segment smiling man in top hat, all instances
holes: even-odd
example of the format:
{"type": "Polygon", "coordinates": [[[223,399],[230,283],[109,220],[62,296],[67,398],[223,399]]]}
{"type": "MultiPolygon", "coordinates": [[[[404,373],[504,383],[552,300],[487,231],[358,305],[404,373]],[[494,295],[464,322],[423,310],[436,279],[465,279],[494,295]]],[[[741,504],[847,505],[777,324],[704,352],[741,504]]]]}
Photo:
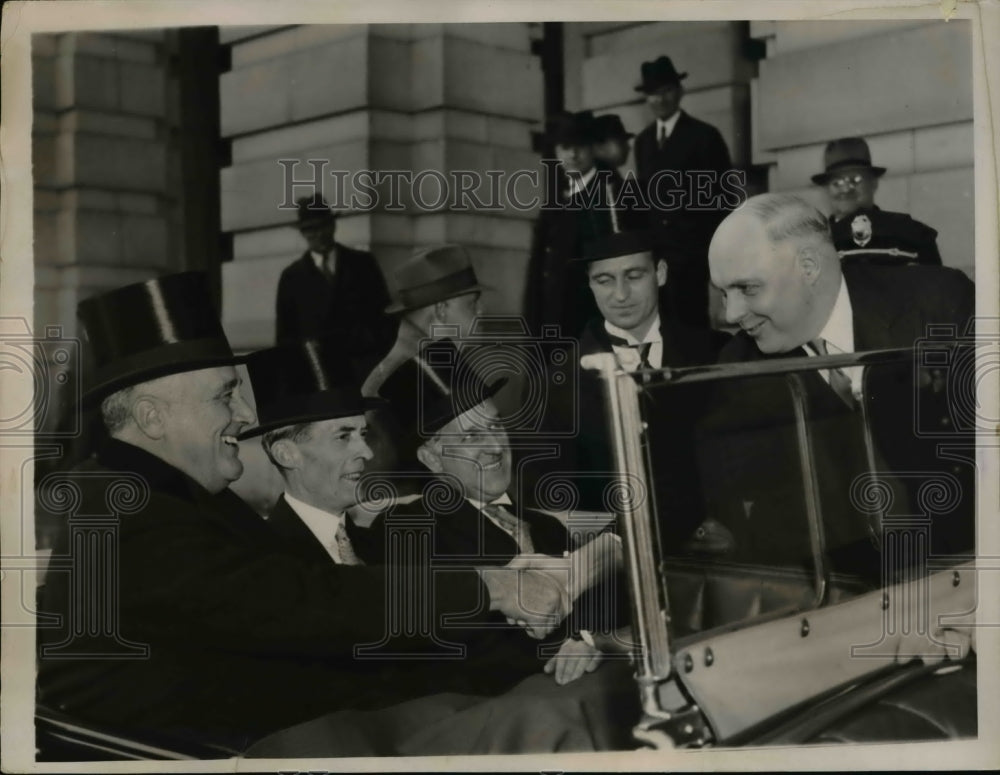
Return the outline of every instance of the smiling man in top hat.
{"type": "Polygon", "coordinates": [[[655,120],[637,135],[634,146],[637,175],[650,204],[650,226],[657,249],[667,259],[671,275],[669,298],[671,316],[690,325],[705,327],[709,322],[707,249],[713,230],[725,213],[721,187],[723,174],[731,169],[730,155],[724,140],[715,127],[684,112],[680,106],[684,93],[682,82],[689,74],[677,71],[670,57],[662,56],[641,66],[641,83],[634,88],[643,93],[655,120]],[[693,201],[696,196],[706,203],[693,201]]]}
{"type": "Polygon", "coordinates": [[[359,356],[383,350],[391,340],[392,322],[381,312],[389,300],[384,278],[372,254],[350,248],[335,241],[337,217],[319,193],[298,200],[297,227],[309,246],[301,257],[284,269],[279,280],[276,305],[276,342],[280,343],[332,335],[342,337],[351,356],[359,356]]]}
{"type": "Polygon", "coordinates": [[[824,172],[812,176],[812,181],[825,189],[832,207],[830,222],[835,247],[845,262],[862,262],[901,266],[918,264],[941,265],[942,261],[936,242],[937,231],[903,213],[884,211],[873,203],[879,179],[887,170],[873,165],[868,145],[863,138],[849,137],[830,141],[824,152],[824,172]]]}
{"type": "MultiPolygon", "coordinates": [[[[38,501],[64,521],[52,555],[66,561],[69,570],[52,567],[39,594],[39,612],[59,617],[54,626],[39,617],[39,703],[80,720],[170,747],[209,743],[239,750],[263,735],[349,703],[354,707],[385,704],[385,687],[357,682],[345,693],[343,664],[358,643],[378,641],[384,635],[384,621],[343,612],[381,610],[388,596],[380,570],[311,561],[285,548],[272,529],[226,487],[242,473],[235,437],[256,418],[240,394],[233,354],[222,330],[204,273],[184,273],[150,280],[83,301],[78,308],[94,368],[87,381],[87,400],[99,402],[111,439],[78,469],[48,476],[39,483],[38,501]]],[[[477,611],[483,602],[548,630],[525,606],[546,615],[568,611],[560,585],[534,572],[497,568],[456,574],[434,590],[433,609],[437,614],[477,611]],[[519,582],[531,588],[531,602],[517,591],[519,582]]]]}

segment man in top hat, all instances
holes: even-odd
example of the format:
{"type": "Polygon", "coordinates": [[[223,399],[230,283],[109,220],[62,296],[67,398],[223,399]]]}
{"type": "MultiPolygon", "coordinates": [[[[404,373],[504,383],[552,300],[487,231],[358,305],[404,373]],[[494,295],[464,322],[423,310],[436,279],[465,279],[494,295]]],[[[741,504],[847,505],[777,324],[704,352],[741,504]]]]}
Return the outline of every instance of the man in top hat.
{"type": "Polygon", "coordinates": [[[560,113],[548,121],[546,139],[553,148],[557,166],[547,168],[555,174],[549,176],[550,190],[535,225],[526,281],[523,309],[529,328],[533,334],[541,334],[544,325],[558,325],[562,337],[576,337],[593,310],[593,302],[587,292],[585,280],[571,263],[578,256],[584,241],[612,230],[617,213],[613,206],[619,195],[623,181],[617,170],[598,163],[594,155],[595,121],[590,110],[576,113],[560,113]]]}
{"type": "MultiPolygon", "coordinates": [[[[256,418],[241,396],[233,354],[221,328],[204,273],[183,273],[129,286],[81,302],[78,309],[94,368],[87,381],[87,400],[99,403],[110,438],[93,459],[71,472],[47,477],[39,483],[38,502],[64,520],[52,557],[67,562],[67,571],[54,564],[39,592],[39,612],[57,617],[54,626],[39,616],[38,703],[77,719],[167,747],[209,743],[240,751],[258,737],[349,702],[358,707],[386,702],[384,686],[355,684],[346,698],[342,662],[358,644],[381,639],[385,622],[344,615],[344,611],[380,610],[387,600],[384,575],[377,570],[306,561],[283,547],[273,530],[226,487],[242,473],[236,438],[256,418]]],[[[434,609],[439,615],[480,610],[483,601],[545,634],[567,607],[560,584],[541,572],[495,568],[454,574],[435,590],[434,609]]]]}
{"type": "MultiPolygon", "coordinates": [[[[890,267],[860,263],[842,264],[832,242],[826,217],[799,197],[767,193],[751,198],[723,221],[713,239],[709,255],[713,282],[724,292],[726,321],[741,329],[722,351],[720,361],[728,362],[852,353],[887,348],[912,347],[933,332],[929,326],[952,326],[950,338],[965,336],[974,310],[974,285],[961,271],[939,267],[914,267],[902,273],[890,267]]],[[[956,453],[938,458],[937,446],[950,438],[938,432],[950,427],[949,393],[927,383],[911,362],[901,364],[831,370],[803,374],[827,541],[834,568],[878,577],[878,556],[872,557],[867,532],[878,530],[851,495],[853,482],[870,470],[904,472],[912,506],[926,509],[921,487],[943,470],[960,485],[953,511],[934,516],[930,539],[931,551],[954,553],[970,549],[973,540],[974,466],[956,453]],[[862,402],[868,407],[875,450],[872,463],[863,436],[862,402]],[[919,431],[929,429],[927,411],[934,421],[933,434],[922,437],[919,431]]],[[[809,552],[803,512],[806,495],[799,468],[796,426],[783,377],[738,381],[721,393],[715,425],[720,443],[707,469],[717,477],[711,491],[725,522],[757,537],[758,546],[743,547],[760,558],[793,559],[809,552]]],[[[949,440],[971,448],[971,441],[958,431],[949,440]]],[[[889,480],[902,504],[907,494],[889,480]]]]}
{"type": "Polygon", "coordinates": [[[869,147],[863,138],[849,137],[830,141],[824,151],[824,172],[812,176],[812,181],[826,190],[832,209],[830,221],[834,244],[844,262],[862,262],[901,266],[918,264],[941,265],[942,261],[936,242],[937,231],[903,213],[884,211],[873,203],[879,179],[887,169],[872,165],[869,147]]]}
{"type": "MultiPolygon", "coordinates": [[[[587,243],[578,262],[586,274],[599,314],[590,319],[580,339],[580,357],[598,353],[613,353],[621,368],[629,372],[712,363],[729,336],[706,328],[694,328],[663,315],[662,291],[671,281],[666,260],[656,257],[651,236],[645,231],[618,232],[587,243]]],[[[650,443],[657,462],[656,503],[670,515],[662,533],[673,547],[689,539],[704,517],[701,493],[690,450],[694,422],[701,410],[702,398],[695,390],[659,390],[646,406],[650,443]]],[[[607,420],[594,420],[606,416],[604,392],[597,373],[581,368],[576,395],[550,402],[551,412],[577,412],[579,432],[574,440],[560,440],[562,455],[551,465],[552,470],[576,472],[581,508],[609,511],[611,473],[615,469],[607,420]]],[[[570,420],[549,415],[550,427],[573,427],[570,420]]]]}
{"type": "Polygon", "coordinates": [[[594,144],[593,148],[595,157],[598,161],[603,163],[609,168],[618,170],[627,163],[631,150],[631,141],[635,134],[626,131],[620,117],[616,114],[605,114],[595,118],[594,133],[594,144]]]}
{"type": "Polygon", "coordinates": [[[728,149],[719,131],[713,126],[689,115],[680,108],[684,92],[682,82],[689,74],[677,71],[669,57],[663,56],[641,65],[641,83],[634,88],[643,93],[655,120],[637,135],[634,147],[637,176],[650,205],[650,227],[658,249],[670,266],[670,315],[685,323],[700,327],[709,325],[707,249],[713,231],[723,216],[722,177],[731,167],[728,149]],[[708,205],[695,200],[696,196],[708,205]]]}
{"type": "Polygon", "coordinates": [[[372,254],[350,248],[335,241],[336,215],[318,193],[298,200],[298,228],[308,246],[302,256],[284,269],[279,280],[276,305],[276,341],[280,343],[330,335],[341,337],[352,356],[381,351],[391,342],[392,321],[381,312],[390,300],[385,281],[372,254]]]}

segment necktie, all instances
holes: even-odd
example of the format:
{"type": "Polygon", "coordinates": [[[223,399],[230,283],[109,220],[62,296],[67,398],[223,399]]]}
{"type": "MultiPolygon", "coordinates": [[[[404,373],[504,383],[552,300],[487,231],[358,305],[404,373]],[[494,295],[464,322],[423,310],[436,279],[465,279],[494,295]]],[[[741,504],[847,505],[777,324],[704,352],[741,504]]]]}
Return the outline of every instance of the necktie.
{"type": "Polygon", "coordinates": [[[658,122],[658,146],[661,150],[665,146],[667,138],[666,129],[666,125],[662,123],[658,122]]]}
{"type": "Polygon", "coordinates": [[[534,554],[534,548],[527,525],[501,505],[497,503],[485,504],[482,509],[483,513],[492,519],[506,531],[512,535],[519,547],[521,553],[534,554]]]}
{"type": "MultiPolygon", "coordinates": [[[[857,402],[854,397],[850,379],[843,370],[839,369],[828,369],[829,379],[829,383],[840,399],[852,410],[857,409],[857,402]]],[[[826,341],[822,338],[818,338],[809,343],[819,355],[824,356],[828,354],[828,349],[826,341]]]]}
{"type": "Polygon", "coordinates": [[[333,283],[335,278],[336,264],[336,254],[333,250],[324,255],[322,262],[322,270],[324,275],[328,282],[333,283]]]}
{"type": "Polygon", "coordinates": [[[625,339],[608,333],[609,340],[613,347],[628,348],[637,352],[639,358],[638,369],[650,369],[654,368],[649,360],[649,357],[653,342],[645,342],[637,344],[631,343],[625,339]]]}
{"type": "Polygon", "coordinates": [[[346,531],[345,523],[346,517],[340,521],[340,522],[334,538],[339,556],[342,564],[349,565],[363,565],[364,563],[357,555],[354,550],[349,537],[346,531]]]}

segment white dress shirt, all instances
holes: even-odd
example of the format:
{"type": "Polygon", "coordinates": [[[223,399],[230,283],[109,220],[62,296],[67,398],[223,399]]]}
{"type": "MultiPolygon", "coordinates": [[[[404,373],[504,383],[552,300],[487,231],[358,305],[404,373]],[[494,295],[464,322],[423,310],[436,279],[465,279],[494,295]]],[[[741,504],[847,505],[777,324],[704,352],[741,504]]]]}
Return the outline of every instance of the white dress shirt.
{"type": "Polygon", "coordinates": [[[337,260],[336,250],[332,248],[328,256],[314,251],[309,252],[317,268],[322,272],[328,271],[331,274],[335,273],[337,260]]]}
{"type": "MultiPolygon", "coordinates": [[[[834,306],[828,319],[819,336],[826,342],[829,355],[837,354],[854,353],[853,311],[845,281],[841,276],[840,288],[834,306]]],[[[852,392],[856,399],[861,400],[863,368],[859,366],[841,369],[850,380],[852,392]]],[[[810,344],[803,348],[810,357],[818,355],[810,344]]],[[[819,373],[829,383],[828,371],[824,370],[819,373]]]]}
{"type": "Polygon", "coordinates": [[[669,138],[674,130],[681,113],[678,109],[672,116],[665,120],[661,119],[656,120],[657,127],[656,132],[657,141],[659,142],[661,138],[669,138]]]}
{"type": "Polygon", "coordinates": [[[513,505],[509,496],[505,493],[488,503],[471,498],[465,499],[478,511],[484,514],[494,524],[517,541],[517,538],[505,525],[483,510],[486,505],[496,505],[508,507],[513,505]]]}
{"type": "Polygon", "coordinates": [[[345,518],[345,514],[333,514],[306,503],[292,496],[286,490],[284,497],[287,503],[324,547],[335,563],[342,563],[336,540],[337,533],[345,518]]]}
{"type": "Polygon", "coordinates": [[[567,196],[572,196],[579,192],[583,192],[597,174],[597,167],[595,166],[582,175],[567,173],[567,177],[569,181],[569,185],[567,191],[567,196]]]}
{"type": "MultiPolygon", "coordinates": [[[[659,314],[657,314],[643,339],[639,341],[629,332],[622,329],[605,320],[604,324],[607,332],[613,336],[622,338],[631,345],[652,344],[647,358],[651,366],[655,368],[662,368],[663,350],[659,314]]],[[[615,355],[622,368],[630,372],[638,370],[640,361],[640,352],[632,347],[623,347],[616,345],[611,345],[615,355]]]]}

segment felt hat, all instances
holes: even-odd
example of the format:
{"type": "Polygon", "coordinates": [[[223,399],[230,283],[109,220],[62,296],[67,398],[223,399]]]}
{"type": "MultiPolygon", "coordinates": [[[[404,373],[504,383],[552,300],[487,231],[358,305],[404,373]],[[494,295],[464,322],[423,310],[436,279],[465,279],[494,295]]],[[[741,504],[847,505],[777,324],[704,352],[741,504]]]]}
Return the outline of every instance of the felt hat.
{"type": "Polygon", "coordinates": [[[868,169],[877,177],[882,175],[886,172],[886,168],[872,165],[870,150],[864,138],[854,137],[836,139],[828,143],[824,151],[824,160],[825,172],[811,176],[812,181],[818,185],[824,185],[836,173],[851,169],[868,169]]]}
{"type": "Polygon", "coordinates": [[[396,300],[384,311],[391,314],[418,309],[464,294],[486,290],[486,286],[479,283],[467,252],[460,245],[439,245],[418,250],[394,272],[397,289],[396,300]]]}
{"type": "Polygon", "coordinates": [[[636,91],[647,93],[656,91],[666,86],[675,85],[687,77],[687,72],[678,73],[669,57],[661,56],[653,61],[643,62],[641,66],[641,83],[635,87],[636,91]]]}

